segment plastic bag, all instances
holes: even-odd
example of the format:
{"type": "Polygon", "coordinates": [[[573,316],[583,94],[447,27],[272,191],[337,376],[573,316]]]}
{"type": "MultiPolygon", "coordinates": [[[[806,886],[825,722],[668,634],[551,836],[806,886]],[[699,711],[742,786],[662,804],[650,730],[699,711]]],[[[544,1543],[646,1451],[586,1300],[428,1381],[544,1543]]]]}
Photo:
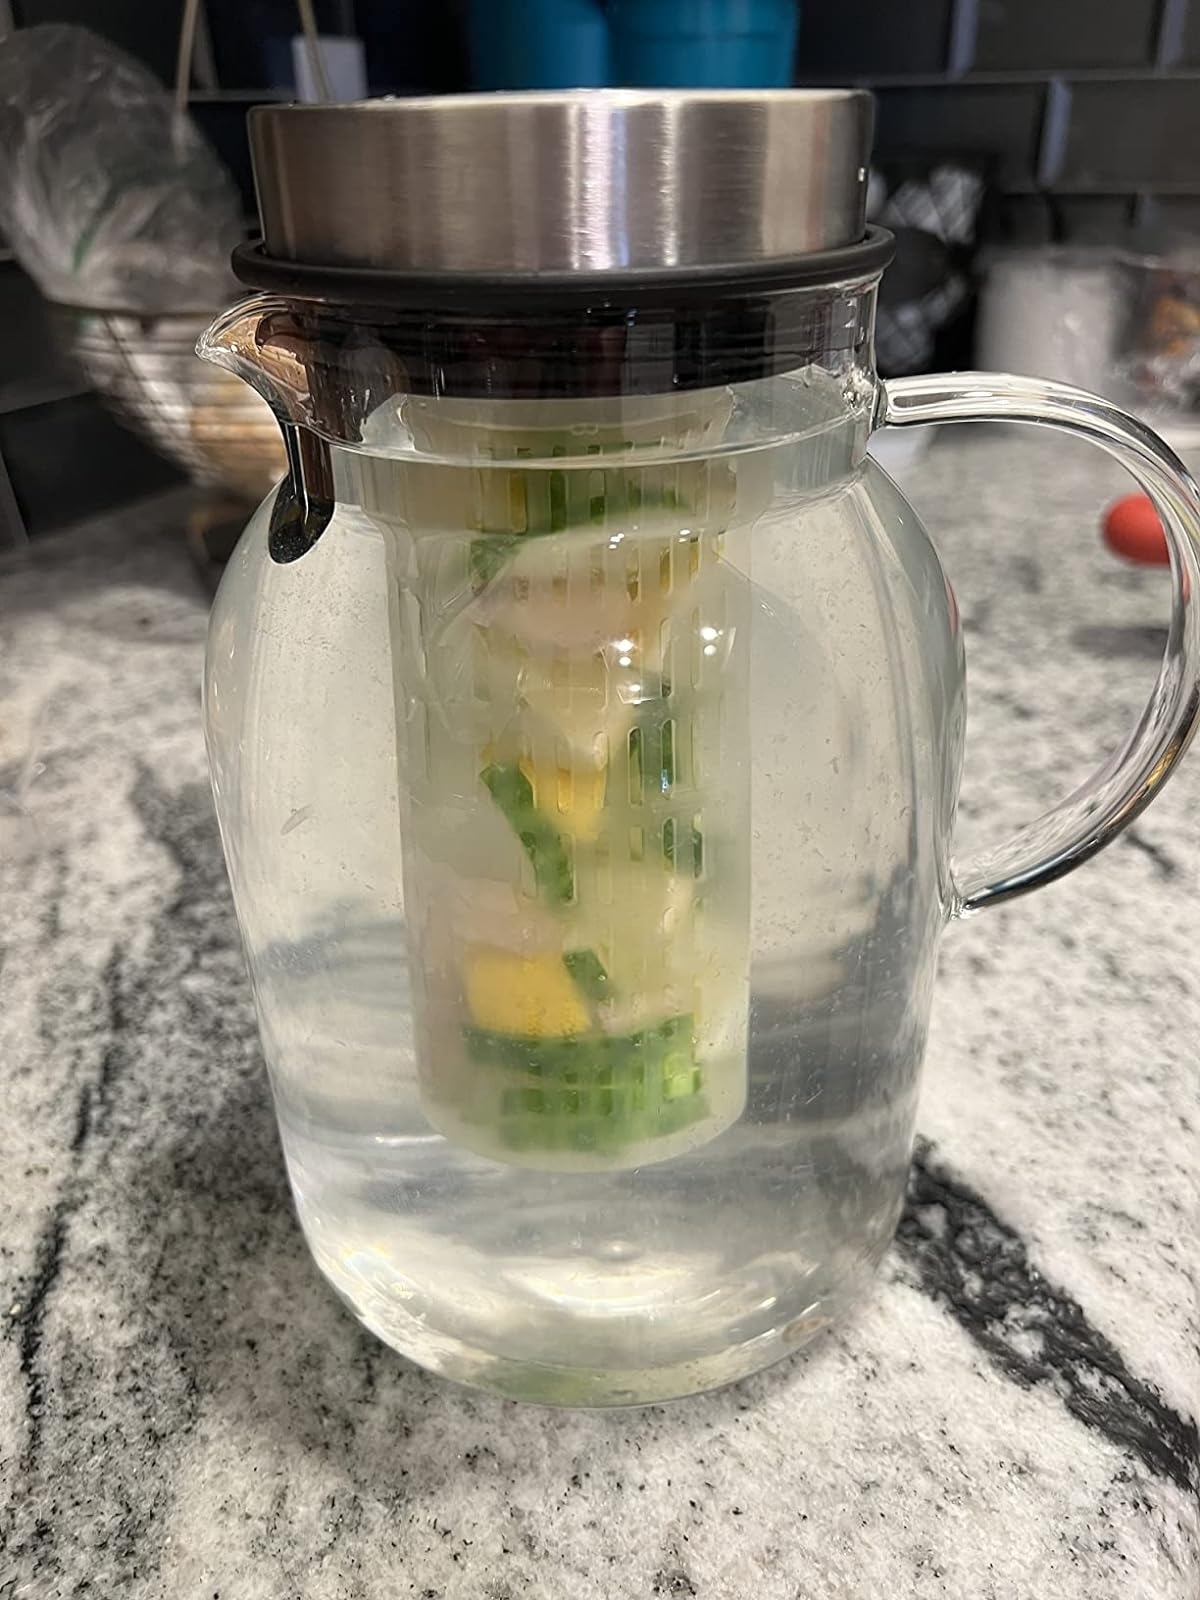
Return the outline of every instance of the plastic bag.
{"type": "Polygon", "coordinates": [[[964,343],[969,334],[974,290],[972,265],[980,211],[985,199],[985,177],[968,156],[936,159],[917,156],[886,163],[873,174],[868,215],[894,232],[897,256],[881,286],[876,325],[876,353],[880,368],[888,376],[933,370],[945,370],[968,364],[964,343]]]}
{"type": "Polygon", "coordinates": [[[122,309],[143,314],[220,307],[237,293],[229,268],[229,253],[241,235],[241,203],[234,182],[188,117],[176,116],[170,96],[146,68],[89,30],[69,25],[46,25],[13,31],[0,45],[0,227],[21,264],[51,301],[97,309],[122,309]]]}

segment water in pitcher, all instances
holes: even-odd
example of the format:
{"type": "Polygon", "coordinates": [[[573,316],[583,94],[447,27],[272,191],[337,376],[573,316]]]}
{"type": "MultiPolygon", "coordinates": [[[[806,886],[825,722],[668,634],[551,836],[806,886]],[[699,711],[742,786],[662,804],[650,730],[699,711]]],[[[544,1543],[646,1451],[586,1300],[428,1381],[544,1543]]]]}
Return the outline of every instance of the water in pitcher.
{"type": "MultiPolygon", "coordinates": [[[[863,495],[850,418],[811,442],[642,466],[553,460],[480,468],[433,461],[341,462],[351,515],[304,562],[303,581],[330,589],[323,615],[337,636],[324,676],[329,782],[357,724],[395,728],[366,770],[356,749],[353,793],[295,806],[294,850],[313,826],[343,830],[343,852],[312,849],[301,913],[244,929],[270,1028],[264,1029],[296,1205],[318,1263],[370,1328],[432,1369],[549,1402],[617,1403],[658,1398],[734,1378],[806,1342],[857,1296],[893,1233],[909,1150],[929,973],[919,969],[945,898],[934,840],[952,807],[942,740],[957,738],[952,641],[931,673],[927,630],[943,584],[922,535],[883,530],[884,479],[863,495]],[[884,594],[900,570],[907,609],[884,594]]],[[[280,568],[253,601],[285,622],[301,580],[280,568]]]]}

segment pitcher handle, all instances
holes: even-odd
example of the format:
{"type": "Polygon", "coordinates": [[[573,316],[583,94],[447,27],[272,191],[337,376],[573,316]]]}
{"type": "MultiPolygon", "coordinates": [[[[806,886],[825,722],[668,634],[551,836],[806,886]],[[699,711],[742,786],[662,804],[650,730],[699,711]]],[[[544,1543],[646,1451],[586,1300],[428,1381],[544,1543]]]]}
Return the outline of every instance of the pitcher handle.
{"type": "Polygon", "coordinates": [[[1105,399],[1067,385],[1005,374],[956,373],[915,376],[881,383],[874,420],[881,426],[910,426],[959,422],[1026,422],[1056,428],[1095,443],[1123,464],[1153,502],[1165,528],[1173,589],[1172,613],[1162,664],[1149,701],[1126,743],[1087,781],[1000,847],[983,853],[956,872],[958,914],[967,914],[1026,892],[1061,877],[1111,842],[1148,805],[1179,762],[1200,720],[1200,490],[1185,466],[1152,430],[1105,399]]]}

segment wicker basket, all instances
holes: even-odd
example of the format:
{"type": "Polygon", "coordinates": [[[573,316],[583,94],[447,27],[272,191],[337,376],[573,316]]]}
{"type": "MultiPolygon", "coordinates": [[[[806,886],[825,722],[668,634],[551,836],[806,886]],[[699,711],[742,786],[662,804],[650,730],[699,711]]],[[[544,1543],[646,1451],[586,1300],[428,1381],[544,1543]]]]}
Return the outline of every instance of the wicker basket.
{"type": "Polygon", "coordinates": [[[209,312],[183,312],[147,317],[131,313],[58,306],[53,308],[56,335],[110,409],[162,453],[185,469],[196,483],[223,488],[244,499],[258,502],[283,474],[285,466],[279,428],[266,402],[233,375],[198,359],[195,343],[211,319],[209,312]]]}

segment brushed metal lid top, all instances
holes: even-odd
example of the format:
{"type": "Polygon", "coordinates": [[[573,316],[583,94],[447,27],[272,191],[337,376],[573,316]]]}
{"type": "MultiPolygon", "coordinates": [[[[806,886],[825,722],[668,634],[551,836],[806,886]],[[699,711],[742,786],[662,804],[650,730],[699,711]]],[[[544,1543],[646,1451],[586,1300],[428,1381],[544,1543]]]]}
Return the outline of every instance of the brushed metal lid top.
{"type": "Polygon", "coordinates": [[[262,107],[250,112],[249,127],[266,256],[279,260],[327,267],[492,276],[528,273],[626,275],[662,269],[748,266],[856,244],[863,236],[873,102],[865,91],[598,91],[450,96],[327,106],[262,107]]]}

